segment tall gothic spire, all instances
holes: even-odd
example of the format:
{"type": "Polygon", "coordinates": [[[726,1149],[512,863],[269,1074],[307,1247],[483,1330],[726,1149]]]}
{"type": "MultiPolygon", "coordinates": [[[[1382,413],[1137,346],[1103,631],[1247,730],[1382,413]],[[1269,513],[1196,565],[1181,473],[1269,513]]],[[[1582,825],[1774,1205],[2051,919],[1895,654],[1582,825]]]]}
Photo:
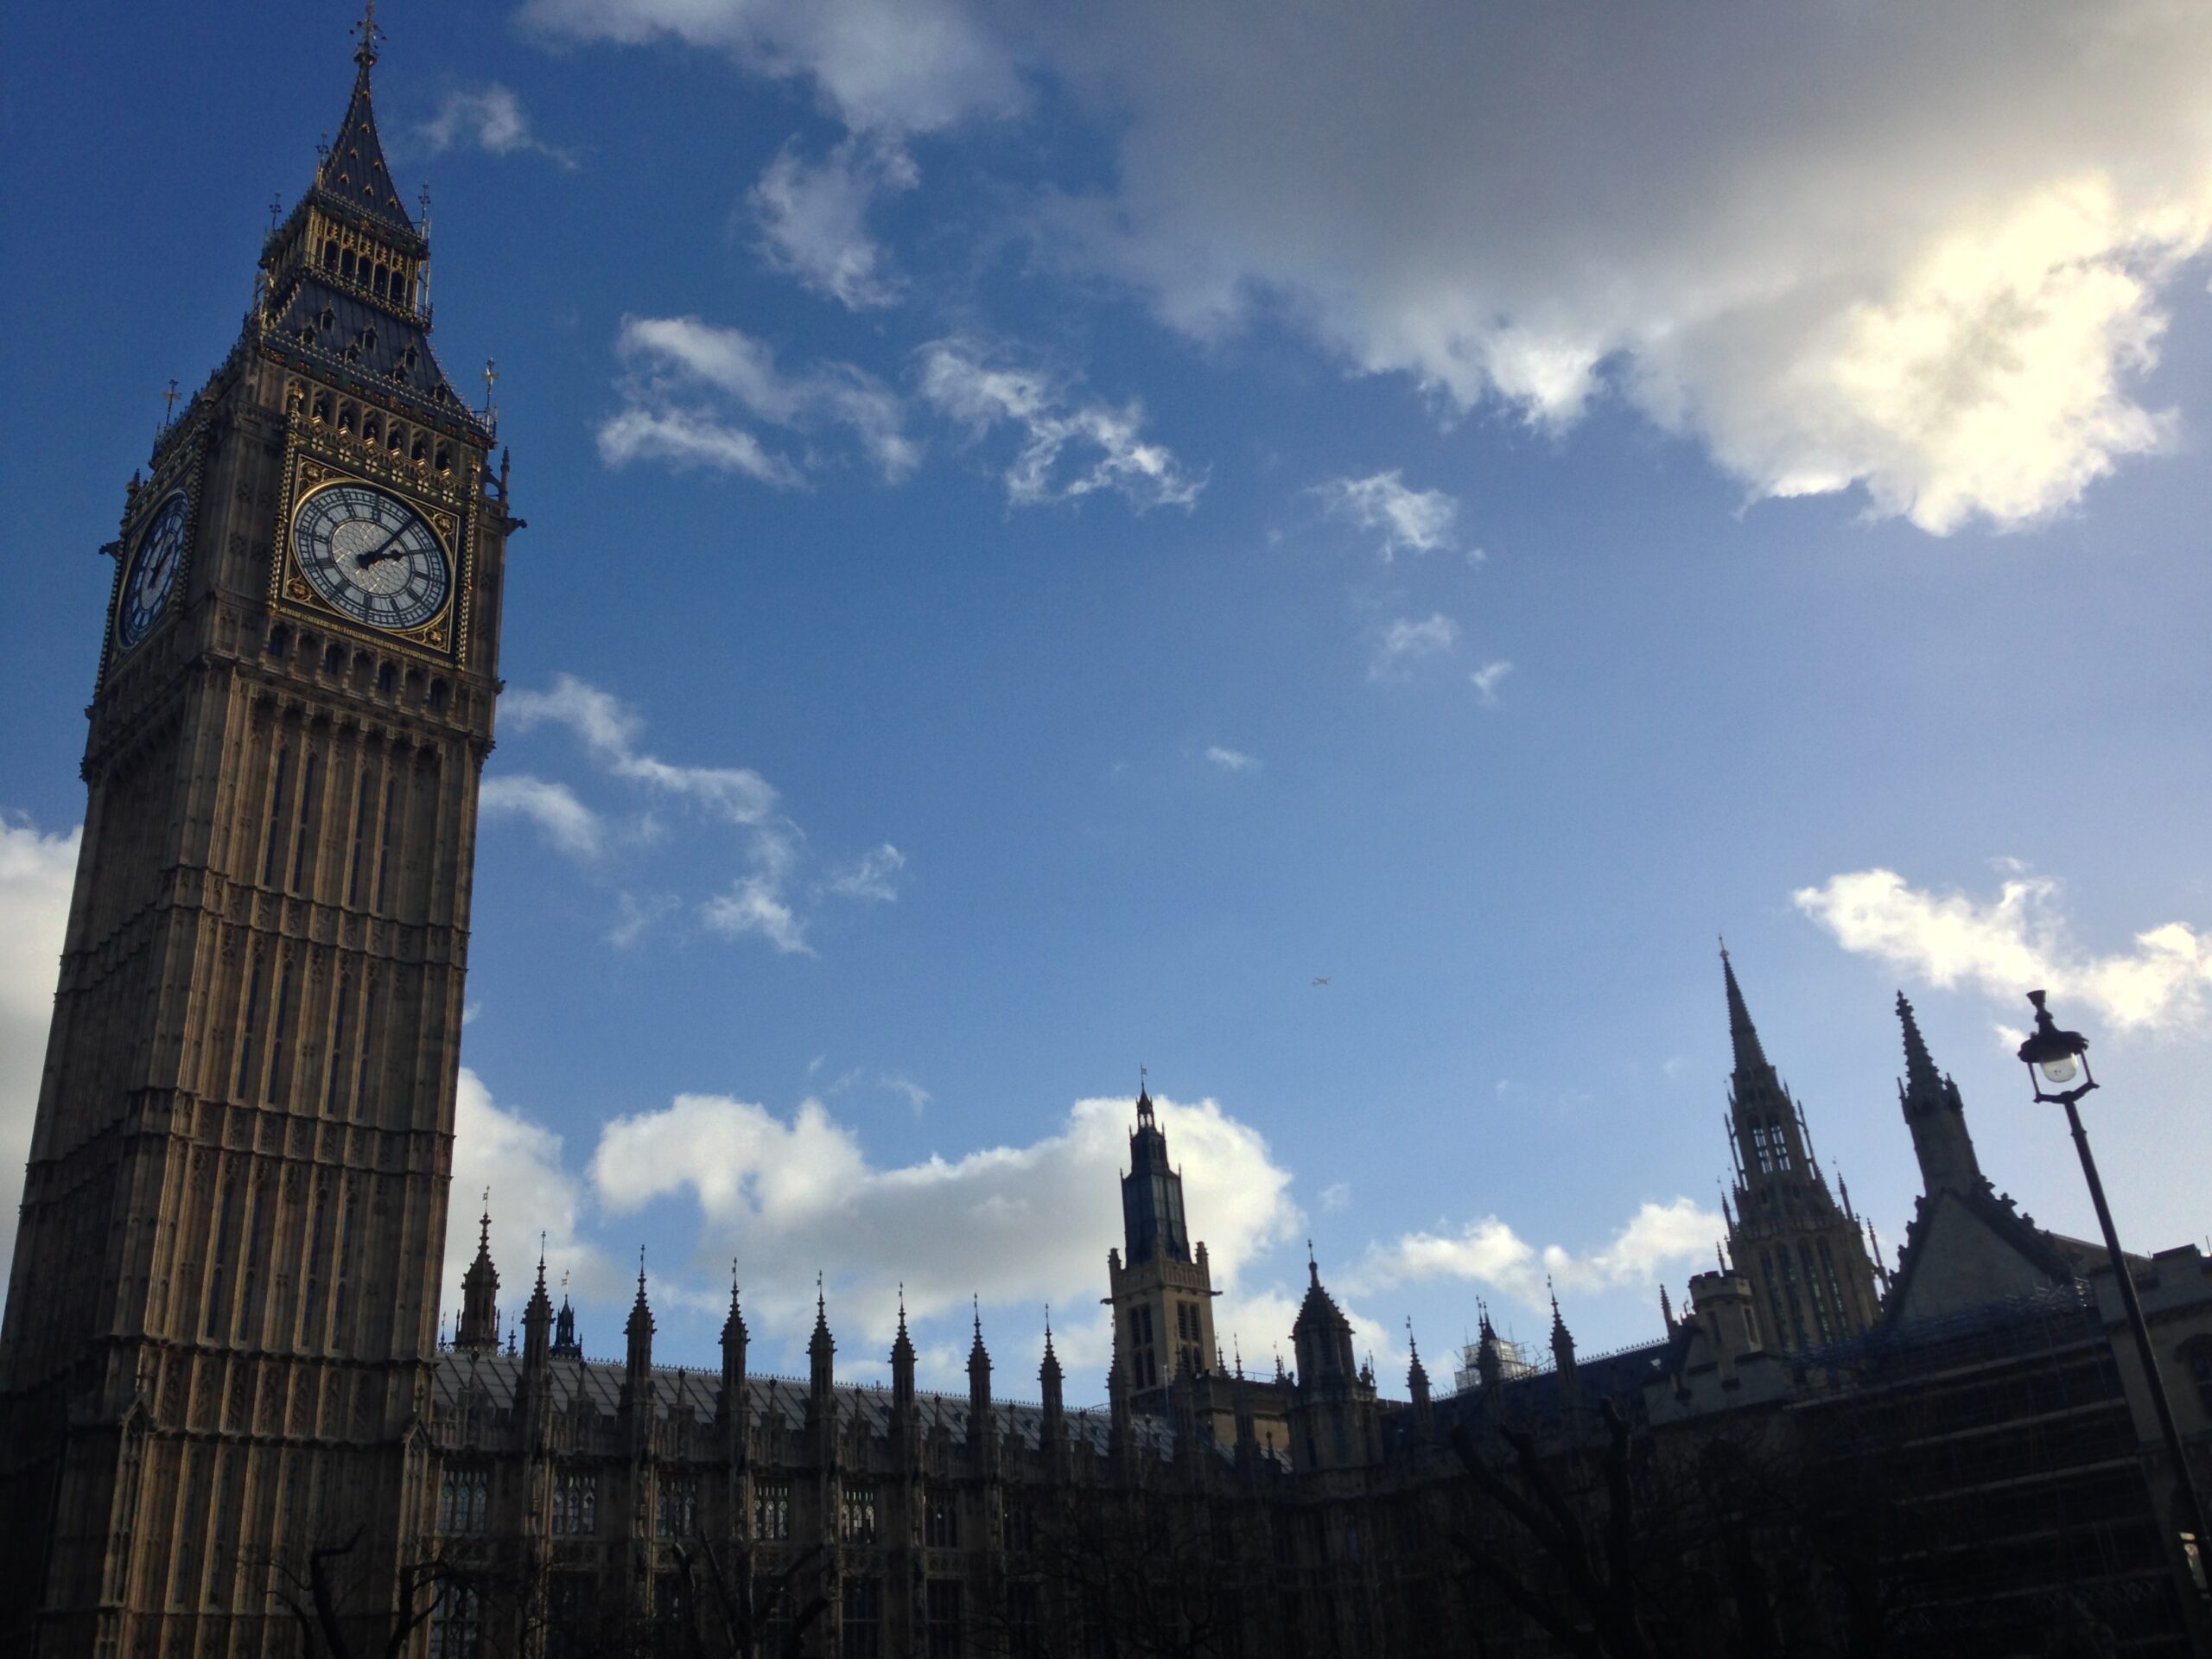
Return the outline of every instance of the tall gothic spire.
{"type": "Polygon", "coordinates": [[[1900,990],[1896,1005],[1902,1027],[1906,1073],[1899,1086],[1900,1104],[1923,1173],[1924,1196],[1931,1199],[1946,1188],[1971,1192],[1984,1183],[1977,1157],[1963,1114],[1963,1105],[1955,1082],[1939,1074],[1920,1031],[1911,1005],[1900,990]]]}
{"type": "Polygon", "coordinates": [[[533,1290],[525,1306],[523,1317],[524,1363],[531,1370],[543,1366],[548,1358],[552,1312],[547,1285],[543,1236],[541,1233],[541,1249],[533,1290]]]}
{"type": "Polygon", "coordinates": [[[1739,1077],[1769,1065],[1736,976],[1730,955],[1724,944],[1720,950],[1729,1018],[1734,1068],[1739,1077]]]}
{"type": "Polygon", "coordinates": [[[811,1391],[817,1398],[827,1397],[834,1384],[834,1358],[835,1344],[826,1321],[826,1301],[819,1275],[817,1281],[817,1319],[809,1343],[811,1391]]]}
{"type": "Polygon", "coordinates": [[[495,1300],[499,1280],[488,1248],[489,1223],[487,1187],[480,1222],[479,1253],[463,1277],[463,1308],[454,1338],[455,1347],[472,1351],[496,1351],[499,1342],[499,1322],[495,1300]]]}
{"type": "Polygon", "coordinates": [[[382,151],[372,103],[372,71],[378,60],[382,31],[376,22],[372,0],[355,29],[360,41],[354,54],[357,73],[346,113],[317,169],[316,189],[345,210],[365,215],[417,241],[419,233],[404,207],[382,151]]]}

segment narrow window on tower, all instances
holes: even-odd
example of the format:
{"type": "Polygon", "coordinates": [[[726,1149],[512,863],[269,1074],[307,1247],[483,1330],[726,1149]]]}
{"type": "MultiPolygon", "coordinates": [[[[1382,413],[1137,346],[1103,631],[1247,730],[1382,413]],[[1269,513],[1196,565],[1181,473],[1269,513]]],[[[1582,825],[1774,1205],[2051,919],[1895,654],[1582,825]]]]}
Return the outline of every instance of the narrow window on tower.
{"type": "Polygon", "coordinates": [[[379,847],[377,860],[373,907],[379,912],[385,912],[397,836],[397,817],[396,814],[397,779],[394,778],[387,780],[385,796],[379,847]]]}
{"type": "Polygon", "coordinates": [[[337,1273],[333,1300],[332,1325],[334,1339],[342,1346],[347,1338],[346,1325],[348,1284],[347,1269],[353,1236],[355,1201],[353,1193],[348,1190],[342,1202],[336,1255],[337,1273]]]}
{"type": "Polygon", "coordinates": [[[289,746],[279,749],[273,768],[261,880],[264,887],[274,882],[283,843],[283,827],[284,822],[289,759],[289,746]]]}
{"type": "Polygon", "coordinates": [[[359,773],[357,785],[357,810],[350,855],[346,903],[349,908],[358,906],[360,897],[361,874],[373,800],[372,772],[365,767],[359,773]]]}
{"type": "Polygon", "coordinates": [[[261,959],[257,956],[250,970],[240,1039],[238,1061],[233,1092],[242,1098],[250,1098],[249,1092],[256,1064],[264,968],[261,959]]]}
{"type": "Polygon", "coordinates": [[[266,1070],[264,1103],[278,1104],[288,1093],[292,1069],[292,1040],[296,995],[296,965],[288,960],[279,976],[276,1022],[272,1039],[270,1062],[266,1070]]]}
{"type": "Polygon", "coordinates": [[[302,1306],[305,1339],[310,1346],[320,1346],[326,1325],[321,1306],[321,1276],[327,1253],[329,1214],[327,1187],[317,1186],[311,1202],[310,1225],[310,1247],[306,1292],[302,1306]]]}
{"type": "Polygon", "coordinates": [[[1808,1297],[1813,1307],[1815,1324],[1823,1344],[1834,1339],[1827,1285],[1816,1266],[1810,1243],[1802,1241],[1799,1247],[1808,1297]]]}
{"type": "Polygon", "coordinates": [[[374,980],[371,976],[364,992],[359,1053],[352,1094],[351,1115],[357,1122],[371,1103],[369,1097],[376,1042],[377,996],[374,980]]]}
{"type": "Polygon", "coordinates": [[[1820,1241],[1818,1248],[1821,1267],[1829,1291],[1840,1332],[1848,1335],[1852,1321],[1838,1277],[1829,1242],[1824,1238],[1820,1241]]]}
{"type": "Polygon", "coordinates": [[[226,1178],[223,1184],[214,1232],[203,1334],[213,1338],[221,1332],[226,1265],[232,1245],[232,1223],[234,1205],[235,1181],[226,1178]]]}
{"type": "Polygon", "coordinates": [[[327,1082],[323,1109],[327,1115],[335,1111],[342,1078],[346,1069],[349,1028],[354,986],[353,975],[341,972],[339,977],[329,1057],[326,1070],[327,1082]]]}
{"type": "Polygon", "coordinates": [[[303,882],[312,879],[314,847],[320,823],[321,789],[320,755],[309,754],[303,773],[299,814],[295,836],[289,887],[293,892],[303,891],[303,882]]]}
{"type": "Polygon", "coordinates": [[[1787,1144],[1779,1119],[1771,1116],[1768,1121],[1768,1128],[1777,1169],[1786,1173],[1792,1168],[1787,1144]]]}

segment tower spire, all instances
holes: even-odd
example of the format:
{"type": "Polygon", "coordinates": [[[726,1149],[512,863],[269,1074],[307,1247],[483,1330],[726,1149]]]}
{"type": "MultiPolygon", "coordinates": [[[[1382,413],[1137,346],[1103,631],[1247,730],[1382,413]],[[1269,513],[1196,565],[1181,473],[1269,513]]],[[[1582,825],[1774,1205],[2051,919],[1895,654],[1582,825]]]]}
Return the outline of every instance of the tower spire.
{"type": "Polygon", "coordinates": [[[1984,1182],[1955,1083],[1939,1073],[1920,1031],[1913,1008],[1901,990],[1895,1003],[1902,1027],[1906,1074],[1899,1087],[1900,1107],[1913,1139],[1916,1155],[1923,1172],[1924,1198],[1930,1199],[1947,1188],[1969,1193],[1984,1182]]]}
{"type": "Polygon", "coordinates": [[[376,22],[376,0],[365,0],[362,19],[352,28],[359,43],[353,57],[365,77],[378,59],[378,43],[384,37],[384,32],[376,22]]]}
{"type": "Polygon", "coordinates": [[[1753,1069],[1765,1067],[1768,1064],[1732,967],[1732,962],[1724,940],[1720,947],[1735,1071],[1740,1075],[1753,1069]]]}

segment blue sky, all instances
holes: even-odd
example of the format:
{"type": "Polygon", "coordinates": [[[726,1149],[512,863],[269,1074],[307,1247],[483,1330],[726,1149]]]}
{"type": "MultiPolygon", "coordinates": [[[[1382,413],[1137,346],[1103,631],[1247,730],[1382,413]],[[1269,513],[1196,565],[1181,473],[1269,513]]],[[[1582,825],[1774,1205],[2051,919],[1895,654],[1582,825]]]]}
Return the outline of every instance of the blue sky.
{"type": "MultiPolygon", "coordinates": [[[[1083,1395],[1103,1396],[1102,1290],[1127,1102],[1147,1065],[1247,1363],[1285,1339],[1307,1236],[1395,1386],[1407,1319],[1439,1351],[1471,1324],[1478,1299],[1534,1337],[1548,1270],[1586,1345],[1648,1338],[1656,1297],[1711,1258],[1727,1047],[1713,936],[1726,933],[1769,1050],[1807,1103],[1818,1149],[1894,1249],[1915,1180],[1894,1093],[1899,987],[1964,1090],[1986,1169],[2052,1226],[2093,1226],[2063,1127],[2031,1107],[2006,1046],[2036,983],[2097,1044],[2094,1135],[2132,1244],[2201,1241],[2212,969],[2205,465],[2212,365],[2212,22],[2164,6],[1751,7],[1626,16],[1603,8],[1125,6],[1054,22],[980,1],[537,0],[518,6],[386,6],[377,105],[397,176],[431,187],[438,347],[464,391],[489,356],[521,514],[508,586],[503,704],[480,846],[455,1213],[488,1181],[511,1304],[541,1227],[576,1287],[588,1348],[609,1352],[642,1243],[669,1358],[706,1361],[734,1255],[771,1361],[796,1362],[818,1268],[853,1375],[871,1374],[903,1281],[933,1370],[951,1377],[972,1289],[1012,1393],[1027,1390],[1047,1300],[1083,1395]]],[[[270,195],[297,196],[349,86],[348,8],[239,4],[11,13],[4,30],[4,491],[16,521],[0,652],[0,902],[7,910],[0,1147],[19,1166],[82,795],[76,772],[122,481],[143,461],[168,377],[196,386],[234,339],[270,195]]]]}

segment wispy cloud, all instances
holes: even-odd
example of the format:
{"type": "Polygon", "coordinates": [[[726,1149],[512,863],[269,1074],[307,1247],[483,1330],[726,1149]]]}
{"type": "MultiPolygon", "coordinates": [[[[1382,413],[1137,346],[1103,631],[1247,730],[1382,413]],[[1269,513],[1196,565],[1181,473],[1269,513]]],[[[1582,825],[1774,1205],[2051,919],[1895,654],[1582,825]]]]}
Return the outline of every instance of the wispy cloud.
{"type": "Polygon", "coordinates": [[[1415,663],[1451,650],[1458,638],[1458,625],[1450,618],[1439,612],[1424,620],[1396,619],[1385,625],[1378,636],[1370,666],[1370,679],[1384,680],[1403,677],[1415,663]]]}
{"type": "Polygon", "coordinates": [[[892,140],[849,138],[836,146],[821,162],[809,163],[789,144],[771,162],[747,199],[761,235],[761,247],[771,264],[855,310],[877,308],[896,302],[905,286],[866,225],[867,213],[880,194],[914,188],[920,173],[903,145],[892,140]]]}
{"type": "Polygon", "coordinates": [[[1500,659],[1485,664],[1471,673],[1470,677],[1484,705],[1493,706],[1498,702],[1498,688],[1506,677],[1513,671],[1514,664],[1510,661],[1500,659]]]}
{"type": "Polygon", "coordinates": [[[930,1092],[901,1072],[886,1072],[878,1078],[879,1086],[899,1095],[906,1100],[915,1116],[919,1116],[936,1097],[930,1092]]]}
{"type": "Polygon", "coordinates": [[[556,673],[549,690],[510,689],[501,698],[500,717],[512,729],[526,732],[543,723],[558,724],[569,729],[609,772],[661,792],[687,798],[734,823],[751,825],[766,823],[777,809],[778,792],[751,768],[674,765],[639,748],[643,718],[613,695],[569,673],[556,673]]]}
{"type": "Polygon", "coordinates": [[[485,782],[483,800],[489,813],[533,821],[557,849],[588,861],[617,850],[639,856],[667,831],[652,803],[684,809],[695,824],[725,826],[736,831],[744,866],[721,891],[690,902],[664,892],[642,898],[626,888],[617,896],[618,914],[606,937],[618,950],[634,947],[663,920],[687,906],[701,925],[726,938],[759,937],[783,954],[812,955],[805,903],[824,896],[881,903],[896,899],[895,880],[907,859],[887,842],[816,878],[805,874],[806,836],[784,809],[777,790],[751,767],[672,763],[646,747],[643,717],[616,696],[572,674],[560,673],[545,689],[511,688],[502,698],[502,722],[519,736],[551,726],[572,734],[601,773],[629,787],[647,806],[610,830],[607,815],[587,805],[572,786],[529,774],[499,774],[485,782]]]}
{"type": "Polygon", "coordinates": [[[454,90],[447,95],[437,115],[416,129],[418,137],[433,155],[457,147],[474,147],[492,155],[537,154],[553,161],[566,170],[575,171],[579,164],[570,152],[546,143],[535,136],[516,92],[494,81],[477,90],[454,90]]]}
{"type": "Polygon", "coordinates": [[[489,817],[512,815],[534,822],[553,845],[573,856],[592,858],[601,852],[605,836],[598,815],[582,803],[568,785],[524,774],[499,774],[485,780],[480,792],[480,812],[489,817]]]}
{"type": "Polygon", "coordinates": [[[1402,550],[1419,553],[1452,549],[1459,505],[1455,498],[1440,490],[1414,491],[1404,486],[1402,473],[1395,469],[1360,478],[1338,477],[1311,487],[1327,512],[1364,530],[1382,531],[1377,552],[1387,562],[1402,550]]]}
{"type": "Polygon", "coordinates": [[[920,392],[925,400],[979,438],[1003,423],[1014,424],[1023,435],[1022,448],[1003,477],[1010,505],[1025,506],[1075,499],[1105,489],[1118,493],[1140,512],[1163,505],[1192,508],[1207,482],[1205,474],[1192,475],[1166,446],[1142,439],[1143,406],[1135,397],[1118,406],[1098,401],[1082,401],[1046,370],[1012,363],[974,340],[948,337],[921,348],[920,392]],[[1060,463],[1071,453],[1078,459],[1065,470],[1060,463]]]}
{"type": "Polygon", "coordinates": [[[864,901],[893,902],[899,897],[894,880],[907,862],[906,857],[894,845],[886,842],[863,855],[852,864],[834,873],[825,884],[824,891],[840,897],[864,901]]]}
{"type": "Polygon", "coordinates": [[[1868,956],[1941,988],[1969,983],[2018,1016],[2024,1014],[2024,992],[2045,988],[2055,998],[2087,1002],[2118,1026],[2158,1031],[2196,1031],[2204,1027],[2212,995],[2212,937],[2184,922],[2168,922],[2134,935],[2134,950],[2100,956],[2075,944],[2062,905],[2063,884],[2049,877],[2022,875],[2003,882],[1993,901],[1978,901],[1962,892],[1914,888],[1893,870],[1875,868],[1838,875],[1792,894],[1797,907],[1828,931],[1846,950],[1868,956]]]}
{"type": "Polygon", "coordinates": [[[599,453],[611,467],[646,460],[739,474],[778,488],[800,487],[823,459],[809,448],[798,458],[770,448],[753,428],[765,427],[804,438],[843,433],[887,483],[904,480],[918,466],[921,448],[904,433],[901,400],[880,380],[849,363],[823,363],[796,375],[781,372],[769,346],[739,329],[710,325],[694,316],[654,318],[626,316],[615,346],[626,367],[618,387],[625,406],[598,429],[599,453]]]}
{"type": "Polygon", "coordinates": [[[1257,757],[1248,753],[1217,745],[1209,747],[1205,752],[1205,758],[1219,770],[1233,773],[1255,771],[1262,765],[1257,757]]]}

